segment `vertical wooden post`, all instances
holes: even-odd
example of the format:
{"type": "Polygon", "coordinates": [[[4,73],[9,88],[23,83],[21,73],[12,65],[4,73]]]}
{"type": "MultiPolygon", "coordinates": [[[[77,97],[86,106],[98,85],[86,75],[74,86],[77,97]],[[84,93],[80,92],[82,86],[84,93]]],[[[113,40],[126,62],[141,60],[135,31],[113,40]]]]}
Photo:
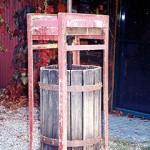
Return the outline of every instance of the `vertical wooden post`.
{"type": "MultiPolygon", "coordinates": [[[[77,52],[72,52],[73,53],[73,64],[80,64],[80,55],[79,51],[75,51],[77,52]]],[[[67,11],[68,13],[72,13],[72,0],[67,0],[67,11]]],[[[70,52],[68,52],[68,53],[72,53],[70,52]]],[[[72,56],[71,54],[70,57],[72,56]]],[[[75,38],[75,40],[76,40],[76,39],[75,38]]],[[[76,45],[76,44],[75,43],[75,45],[76,45]]]]}
{"type": "Polygon", "coordinates": [[[114,21],[113,25],[114,23],[113,28],[113,34],[112,32],[113,36],[113,50],[112,54],[113,52],[112,57],[112,78],[111,87],[112,89],[111,94],[112,92],[111,96],[110,101],[111,99],[110,110],[111,112],[113,109],[113,97],[114,87],[114,83],[115,69],[115,56],[116,52],[115,54],[116,50],[116,38],[117,34],[116,36],[117,32],[117,24],[118,10],[118,5],[119,1],[117,0],[115,0],[114,8],[115,6],[114,10],[115,9],[114,21]]]}
{"type": "MultiPolygon", "coordinates": [[[[74,51],[73,54],[73,64],[78,64],[79,66],[80,62],[80,51],[74,51]]],[[[75,36],[74,42],[71,44],[76,45],[80,45],[80,39],[76,37],[75,36]]]]}
{"type": "Polygon", "coordinates": [[[105,47],[106,47],[103,52],[103,95],[104,99],[103,97],[104,101],[104,134],[105,150],[108,150],[108,37],[109,33],[108,35],[109,31],[109,21],[107,22],[108,24],[108,28],[106,28],[104,29],[105,33],[105,47]]]}
{"type": "Polygon", "coordinates": [[[29,134],[30,146],[29,144],[30,150],[32,150],[33,140],[33,114],[34,100],[34,96],[33,92],[34,88],[33,83],[34,85],[33,80],[33,56],[32,41],[31,26],[31,16],[29,15],[27,15],[28,22],[27,23],[27,27],[28,31],[27,29],[28,37],[28,91],[29,107],[29,134]]]}
{"type": "Polygon", "coordinates": [[[59,78],[59,120],[58,124],[59,136],[59,150],[67,150],[67,71],[66,54],[66,49],[65,44],[66,44],[65,27],[65,20],[66,18],[62,16],[61,18],[59,14],[58,16],[58,27],[59,25],[58,32],[58,60],[59,78]]]}

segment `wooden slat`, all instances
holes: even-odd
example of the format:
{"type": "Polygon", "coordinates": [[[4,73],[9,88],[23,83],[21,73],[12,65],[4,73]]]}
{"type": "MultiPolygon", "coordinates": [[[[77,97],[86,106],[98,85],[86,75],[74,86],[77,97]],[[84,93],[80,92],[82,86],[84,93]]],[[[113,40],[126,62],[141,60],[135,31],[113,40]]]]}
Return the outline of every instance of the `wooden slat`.
{"type": "Polygon", "coordinates": [[[66,45],[66,50],[68,51],[72,51],[85,50],[83,51],[88,50],[103,50],[107,47],[104,45],[66,45]]]}
{"type": "MultiPolygon", "coordinates": [[[[73,92],[71,92],[71,130],[72,128],[71,134],[72,140],[82,140],[83,136],[82,138],[83,130],[83,125],[82,120],[83,122],[82,113],[83,106],[82,101],[82,92],[77,92],[79,93],[73,92]]],[[[82,70],[71,70],[71,83],[72,87],[74,85],[82,85],[82,70]]],[[[80,147],[78,148],[73,148],[73,150],[81,150],[84,148],[80,147]]]]}
{"type": "Polygon", "coordinates": [[[47,49],[54,48],[58,48],[58,44],[40,44],[36,45],[32,45],[32,49],[34,50],[47,49]]]}
{"type": "Polygon", "coordinates": [[[30,34],[35,35],[58,35],[58,28],[56,27],[52,27],[48,26],[44,27],[46,26],[42,26],[38,27],[32,27],[32,33],[30,34]]]}
{"type": "MultiPolygon", "coordinates": [[[[47,136],[47,112],[48,114],[47,110],[47,106],[46,102],[48,101],[48,91],[44,90],[41,90],[40,102],[41,106],[40,109],[41,113],[40,117],[41,115],[41,133],[43,136],[47,136]]],[[[42,72],[40,74],[40,79],[42,83],[48,83],[48,70],[42,70],[42,72]]],[[[41,143],[41,150],[46,150],[48,147],[46,144],[41,143]]]]}
{"type": "MultiPolygon", "coordinates": [[[[72,131],[71,126],[71,101],[70,94],[72,93],[68,92],[67,95],[67,140],[71,140],[72,139],[71,136],[71,129],[72,131]]],[[[69,87],[71,83],[70,79],[71,81],[71,77],[69,69],[67,72],[67,84],[69,87]]],[[[72,148],[67,148],[67,150],[72,150],[72,148]]]]}
{"type": "MultiPolygon", "coordinates": [[[[51,138],[58,139],[58,91],[49,91],[49,98],[47,102],[44,103],[46,103],[48,107],[47,108],[47,115],[48,113],[47,120],[48,118],[47,129],[48,135],[47,137],[51,138]]],[[[50,69],[49,72],[49,84],[54,84],[58,85],[58,70],[54,69],[50,69]]],[[[48,150],[56,150],[59,148],[55,147],[47,146],[49,147],[48,150]]]]}
{"type": "MultiPolygon", "coordinates": [[[[89,91],[91,92],[84,92],[83,95],[83,139],[89,139],[93,138],[93,111],[93,91],[89,91]]],[[[83,85],[89,85],[94,84],[94,71],[92,70],[83,70],[83,85]]],[[[93,146],[87,146],[86,148],[85,146],[83,150],[93,150],[93,146]]]]}
{"type": "Polygon", "coordinates": [[[66,16],[67,23],[67,27],[108,27],[108,23],[109,17],[105,15],[101,15],[89,14],[85,14],[73,13],[69,13],[67,14],[63,13],[63,14],[61,13],[60,15],[66,16]]]}
{"type": "MultiPolygon", "coordinates": [[[[43,118],[43,89],[40,89],[40,134],[43,135],[43,121],[44,123],[43,118]]],[[[44,81],[43,80],[42,77],[43,79],[42,73],[42,69],[41,67],[40,74],[40,82],[44,81]]],[[[41,150],[43,149],[43,144],[41,141],[40,146],[41,150]]],[[[29,98],[29,100],[30,100],[30,99],[29,98]]]]}
{"type": "MultiPolygon", "coordinates": [[[[87,27],[102,27],[100,28],[105,27],[107,26],[107,22],[106,22],[102,20],[94,20],[90,15],[88,19],[88,17],[86,18],[87,17],[83,18],[69,18],[68,16],[67,23],[67,27],[84,27],[82,28],[87,27]]],[[[73,15],[72,17],[74,17],[73,15]]]]}
{"type": "Polygon", "coordinates": [[[32,27],[40,27],[45,26],[58,27],[58,19],[56,14],[49,14],[51,15],[47,14],[43,14],[31,13],[32,21],[32,27]]]}
{"type": "MultiPolygon", "coordinates": [[[[93,119],[93,124],[94,128],[93,132],[94,130],[93,134],[94,138],[98,136],[102,137],[101,136],[101,97],[102,95],[101,90],[96,90],[98,91],[94,91],[94,95],[93,99],[94,103],[93,108],[94,106],[93,110],[94,108],[93,119]]],[[[101,77],[102,74],[101,69],[100,67],[97,68],[93,70],[95,70],[94,73],[95,71],[94,76],[95,79],[94,83],[96,84],[102,82],[101,77]]],[[[94,150],[99,150],[100,148],[100,144],[96,144],[95,146],[94,144],[94,150]]]]}
{"type": "Polygon", "coordinates": [[[40,36],[36,35],[32,35],[32,40],[48,40],[57,41],[58,39],[58,35],[51,35],[53,36],[49,35],[38,35],[40,36]]]}
{"type": "Polygon", "coordinates": [[[86,28],[81,28],[77,27],[73,28],[69,27],[71,28],[67,28],[66,31],[66,35],[104,35],[104,32],[102,28],[90,28],[92,27],[86,28]]]}
{"type": "Polygon", "coordinates": [[[76,37],[80,39],[95,39],[96,41],[96,39],[100,40],[101,38],[101,40],[105,38],[105,36],[103,35],[77,35],[76,37]]]}
{"type": "MultiPolygon", "coordinates": [[[[58,139],[58,91],[54,91],[42,90],[41,88],[40,93],[40,100],[41,106],[40,104],[40,109],[41,115],[40,113],[41,119],[41,134],[46,137],[51,138],[58,139]]],[[[58,86],[58,70],[54,69],[48,69],[44,67],[41,70],[40,76],[41,80],[40,82],[50,84],[57,84],[58,86]]],[[[49,145],[42,143],[41,144],[41,150],[55,150],[59,149],[57,147],[53,147],[49,145]]]]}

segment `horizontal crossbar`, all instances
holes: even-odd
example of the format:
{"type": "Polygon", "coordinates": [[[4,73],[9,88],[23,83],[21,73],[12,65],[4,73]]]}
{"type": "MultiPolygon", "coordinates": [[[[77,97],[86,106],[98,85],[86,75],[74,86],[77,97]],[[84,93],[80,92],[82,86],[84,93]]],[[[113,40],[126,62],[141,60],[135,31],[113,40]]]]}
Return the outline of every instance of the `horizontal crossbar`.
{"type": "Polygon", "coordinates": [[[76,27],[73,28],[69,27],[71,28],[66,28],[66,35],[104,35],[104,32],[102,28],[89,28],[91,27],[87,28],[88,27],[84,28],[80,28],[76,27]]]}
{"type": "Polygon", "coordinates": [[[58,44],[56,43],[54,44],[42,44],[32,45],[32,49],[34,50],[47,49],[54,48],[58,48],[58,44]]]}
{"type": "Polygon", "coordinates": [[[83,51],[88,50],[105,50],[106,48],[106,46],[104,45],[67,45],[66,48],[67,51],[74,51],[85,50],[83,51]]]}

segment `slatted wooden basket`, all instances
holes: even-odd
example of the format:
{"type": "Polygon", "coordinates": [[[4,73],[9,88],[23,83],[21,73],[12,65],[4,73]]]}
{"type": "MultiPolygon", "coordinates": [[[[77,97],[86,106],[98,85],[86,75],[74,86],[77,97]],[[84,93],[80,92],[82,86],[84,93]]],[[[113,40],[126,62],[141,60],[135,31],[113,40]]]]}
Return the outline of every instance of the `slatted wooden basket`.
{"type": "MultiPolygon", "coordinates": [[[[100,146],[101,136],[101,88],[102,85],[101,80],[101,67],[95,66],[73,65],[73,69],[67,71],[67,89],[68,93],[67,102],[67,143],[68,149],[72,149],[71,147],[78,147],[77,150],[83,150],[81,149],[92,150],[99,150],[100,146]]],[[[41,134],[42,139],[41,150],[49,149],[48,150],[58,149],[58,105],[59,101],[58,96],[58,69],[56,65],[51,65],[53,66],[42,67],[40,74],[40,92],[41,98],[40,96],[41,124],[41,134]]]]}

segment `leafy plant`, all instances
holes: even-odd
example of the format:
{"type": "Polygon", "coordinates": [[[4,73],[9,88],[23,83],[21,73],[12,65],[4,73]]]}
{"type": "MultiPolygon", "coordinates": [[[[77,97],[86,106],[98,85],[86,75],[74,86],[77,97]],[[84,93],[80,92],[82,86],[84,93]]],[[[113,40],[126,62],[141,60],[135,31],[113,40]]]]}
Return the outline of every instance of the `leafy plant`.
{"type": "MultiPolygon", "coordinates": [[[[3,16],[4,11],[5,13],[5,8],[8,7],[9,3],[9,0],[0,0],[0,36],[5,36],[6,35],[6,31],[10,36],[11,39],[13,35],[13,30],[11,30],[8,23],[7,24],[3,16]]],[[[5,51],[8,50],[4,47],[2,42],[0,40],[0,51],[5,51]]]]}
{"type": "MultiPolygon", "coordinates": [[[[28,58],[27,39],[27,24],[26,19],[27,13],[53,13],[66,10],[65,9],[65,5],[63,4],[58,4],[47,1],[46,5],[42,6],[36,2],[31,4],[26,2],[27,1],[19,1],[22,2],[23,8],[22,10],[19,10],[15,12],[14,16],[14,20],[16,27],[15,31],[13,32],[13,36],[18,37],[18,43],[15,47],[14,52],[13,64],[14,72],[12,79],[6,89],[0,97],[1,102],[7,106],[7,107],[11,107],[15,108],[11,105],[16,104],[17,106],[17,104],[21,99],[22,101],[22,96],[24,97],[23,100],[25,101],[21,104],[23,104],[27,103],[28,83],[28,71],[27,73],[28,67],[28,61],[27,56],[28,58]],[[54,5],[58,6],[58,10],[55,6],[54,5]]],[[[35,51],[34,54],[34,79],[35,95],[35,99],[39,99],[39,87],[38,89],[39,73],[40,67],[43,66],[49,65],[55,63],[57,63],[57,49],[46,49],[48,50],[35,51]]],[[[39,42],[44,42],[42,41],[41,41],[39,42]]]]}

